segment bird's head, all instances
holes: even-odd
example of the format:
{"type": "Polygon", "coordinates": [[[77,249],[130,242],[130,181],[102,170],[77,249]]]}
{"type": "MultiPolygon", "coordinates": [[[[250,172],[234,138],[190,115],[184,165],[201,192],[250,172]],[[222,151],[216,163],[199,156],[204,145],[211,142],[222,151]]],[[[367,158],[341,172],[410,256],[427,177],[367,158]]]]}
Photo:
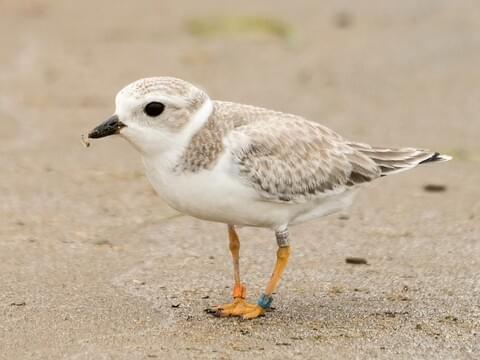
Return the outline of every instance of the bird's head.
{"type": "Polygon", "coordinates": [[[112,135],[120,135],[126,139],[143,154],[148,155],[158,153],[167,150],[187,135],[186,132],[190,132],[195,125],[209,116],[211,111],[211,102],[206,93],[193,85],[182,80],[170,77],[152,77],[138,80],[124,87],[117,95],[115,101],[115,113],[105,121],[93,129],[89,134],[88,138],[100,138],[112,135]]]}

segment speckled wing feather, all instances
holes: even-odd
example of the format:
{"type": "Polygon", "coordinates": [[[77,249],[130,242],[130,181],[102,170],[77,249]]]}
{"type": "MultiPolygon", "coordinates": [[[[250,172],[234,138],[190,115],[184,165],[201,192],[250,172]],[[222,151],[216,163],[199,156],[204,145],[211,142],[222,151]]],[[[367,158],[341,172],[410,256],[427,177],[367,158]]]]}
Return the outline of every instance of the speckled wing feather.
{"type": "Polygon", "coordinates": [[[382,176],[398,173],[412,168],[424,163],[433,162],[446,161],[451,159],[450,157],[430,150],[411,148],[389,148],[372,146],[367,144],[351,142],[348,145],[358,151],[372,159],[379,167],[382,176]]]}
{"type": "Polygon", "coordinates": [[[234,158],[243,181],[256,189],[264,200],[279,202],[293,202],[298,203],[307,201],[313,198],[342,192],[348,188],[358,184],[368,182],[380,176],[380,169],[372,159],[349,146],[343,138],[331,130],[318,124],[293,115],[273,112],[259,114],[261,118],[235,128],[231,134],[231,138],[247,139],[247,145],[240,147],[234,153],[234,158]]]}

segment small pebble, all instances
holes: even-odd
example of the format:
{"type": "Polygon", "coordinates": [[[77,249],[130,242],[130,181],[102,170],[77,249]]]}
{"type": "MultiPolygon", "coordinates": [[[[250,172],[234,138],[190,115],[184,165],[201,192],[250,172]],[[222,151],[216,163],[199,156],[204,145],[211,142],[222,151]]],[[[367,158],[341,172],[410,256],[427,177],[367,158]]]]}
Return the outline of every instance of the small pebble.
{"type": "Polygon", "coordinates": [[[367,265],[368,263],[366,259],[358,257],[348,257],[345,259],[346,263],[351,264],[355,264],[359,265],[362,264],[367,265]]]}
{"type": "Polygon", "coordinates": [[[423,189],[427,192],[442,192],[446,191],[446,187],[445,185],[437,184],[426,184],[428,185],[424,185],[423,189]]]}
{"type": "Polygon", "coordinates": [[[26,304],[26,302],[24,301],[20,302],[14,302],[10,303],[10,306],[25,306],[26,304]]]}

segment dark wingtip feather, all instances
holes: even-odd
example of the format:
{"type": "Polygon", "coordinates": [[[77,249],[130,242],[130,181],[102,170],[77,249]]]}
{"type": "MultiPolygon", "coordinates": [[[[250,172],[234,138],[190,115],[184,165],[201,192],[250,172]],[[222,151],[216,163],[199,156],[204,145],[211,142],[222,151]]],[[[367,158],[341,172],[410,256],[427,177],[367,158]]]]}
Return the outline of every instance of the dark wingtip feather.
{"type": "Polygon", "coordinates": [[[439,160],[439,158],[438,160],[440,154],[439,152],[435,152],[432,156],[420,162],[419,164],[425,164],[423,163],[433,162],[439,160]]]}
{"type": "Polygon", "coordinates": [[[419,164],[422,164],[431,162],[442,161],[446,161],[451,160],[451,157],[447,155],[440,154],[439,152],[435,152],[432,156],[420,162],[419,164]]]}

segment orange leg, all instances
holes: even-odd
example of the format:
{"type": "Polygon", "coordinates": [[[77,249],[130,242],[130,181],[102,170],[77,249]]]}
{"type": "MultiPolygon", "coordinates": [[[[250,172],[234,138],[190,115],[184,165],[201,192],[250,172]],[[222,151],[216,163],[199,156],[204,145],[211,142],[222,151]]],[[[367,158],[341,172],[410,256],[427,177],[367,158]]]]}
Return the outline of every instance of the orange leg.
{"type": "Polygon", "coordinates": [[[239,258],[240,244],[239,238],[237,234],[233,225],[228,225],[229,245],[230,250],[232,257],[234,273],[234,279],[235,283],[234,294],[233,296],[235,297],[235,289],[241,287],[240,274],[239,258]]]}
{"type": "Polygon", "coordinates": [[[273,300],[272,295],[276,289],[283,273],[287,265],[290,253],[290,248],[288,238],[288,233],[287,229],[276,232],[277,243],[279,247],[277,251],[277,260],[272,274],[264,293],[260,297],[257,304],[250,304],[245,301],[246,294],[246,290],[245,286],[241,284],[239,266],[239,256],[240,244],[238,236],[233,226],[229,224],[228,229],[230,244],[230,249],[232,256],[234,272],[234,277],[235,283],[233,291],[233,302],[229,304],[221,305],[206,311],[220,317],[233,316],[240,316],[244,319],[253,319],[263,315],[266,309],[269,309],[273,300]]]}
{"type": "Polygon", "coordinates": [[[290,253],[290,246],[285,246],[287,247],[282,247],[278,248],[277,253],[277,259],[274,270],[266,288],[265,295],[271,295],[276,289],[286,266],[287,266],[290,253]]]}
{"type": "Polygon", "coordinates": [[[246,295],[246,287],[241,283],[240,276],[239,256],[240,244],[238,236],[233,225],[228,225],[229,242],[229,246],[232,257],[234,275],[233,302],[231,303],[218,306],[208,311],[219,317],[234,316],[241,316],[257,306],[253,304],[249,304],[245,301],[246,295]]]}
{"type": "Polygon", "coordinates": [[[257,317],[263,315],[266,309],[270,308],[273,299],[272,295],[275,291],[280,281],[282,275],[287,265],[290,253],[290,246],[286,246],[282,247],[279,247],[277,251],[277,258],[275,266],[270,279],[265,290],[264,294],[261,295],[254,309],[242,315],[244,319],[252,319],[257,317]]]}

